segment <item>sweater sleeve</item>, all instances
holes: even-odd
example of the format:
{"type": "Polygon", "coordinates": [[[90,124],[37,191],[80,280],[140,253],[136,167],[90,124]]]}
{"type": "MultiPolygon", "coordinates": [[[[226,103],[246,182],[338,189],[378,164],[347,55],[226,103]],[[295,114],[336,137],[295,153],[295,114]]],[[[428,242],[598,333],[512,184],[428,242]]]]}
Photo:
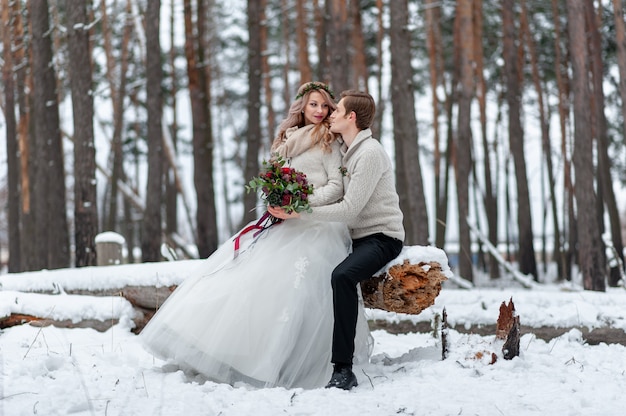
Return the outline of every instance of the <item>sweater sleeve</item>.
{"type": "Polygon", "coordinates": [[[339,202],[332,204],[313,208],[313,212],[309,213],[303,213],[303,218],[317,220],[343,222],[348,224],[353,222],[361,212],[372,195],[377,184],[380,180],[384,169],[384,162],[374,148],[370,148],[360,154],[358,158],[352,163],[348,169],[348,173],[350,177],[349,183],[345,191],[344,198],[339,202]]]}

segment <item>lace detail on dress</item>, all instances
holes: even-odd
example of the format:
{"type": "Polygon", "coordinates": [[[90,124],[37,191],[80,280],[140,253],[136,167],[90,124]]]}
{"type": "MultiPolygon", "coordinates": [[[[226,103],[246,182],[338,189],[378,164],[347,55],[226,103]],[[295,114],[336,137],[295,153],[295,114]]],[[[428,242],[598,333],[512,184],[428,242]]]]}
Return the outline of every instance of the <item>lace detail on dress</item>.
{"type": "Polygon", "coordinates": [[[301,257],[296,260],[295,265],[295,270],[294,287],[297,288],[299,287],[301,282],[306,276],[306,269],[309,264],[309,261],[307,257],[301,257]]]}

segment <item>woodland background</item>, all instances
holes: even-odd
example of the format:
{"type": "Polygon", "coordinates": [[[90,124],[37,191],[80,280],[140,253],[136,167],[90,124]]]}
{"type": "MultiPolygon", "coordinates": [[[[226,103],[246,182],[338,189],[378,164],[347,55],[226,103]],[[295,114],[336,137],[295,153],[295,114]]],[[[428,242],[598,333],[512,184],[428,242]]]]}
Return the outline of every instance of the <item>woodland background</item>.
{"type": "Polygon", "coordinates": [[[368,90],[379,102],[374,131],[392,156],[409,245],[434,245],[448,251],[457,275],[472,282],[475,273],[487,273],[494,280],[504,272],[502,258],[539,282],[549,274],[568,281],[578,272],[586,289],[600,291],[624,281],[624,213],[620,216],[620,191],[626,178],[625,134],[626,52],[623,0],[465,0],[447,1],[425,0],[229,0],[0,0],[1,125],[6,152],[0,179],[0,252],[9,272],[96,265],[95,236],[113,230],[124,236],[129,251],[142,262],[162,261],[161,245],[165,242],[186,257],[207,257],[227,237],[258,216],[258,196],[244,192],[244,183],[258,173],[278,125],[302,81],[327,81],[336,93],[349,88],[368,90]]]}

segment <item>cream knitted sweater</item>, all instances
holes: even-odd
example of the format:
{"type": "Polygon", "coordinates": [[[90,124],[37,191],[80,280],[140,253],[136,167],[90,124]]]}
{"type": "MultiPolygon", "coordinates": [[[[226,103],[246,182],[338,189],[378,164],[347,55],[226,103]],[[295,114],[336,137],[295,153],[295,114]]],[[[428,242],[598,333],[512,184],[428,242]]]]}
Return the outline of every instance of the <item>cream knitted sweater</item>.
{"type": "Polygon", "coordinates": [[[308,182],[314,185],[313,194],[309,196],[309,205],[313,207],[337,202],[343,196],[344,190],[341,169],[342,157],[340,149],[341,145],[336,139],[331,145],[331,152],[324,151],[321,145],[312,145],[311,134],[314,125],[308,125],[300,128],[292,127],[285,132],[286,139],[272,150],[285,158],[289,166],[306,174],[308,182]]]}
{"type": "Polygon", "coordinates": [[[302,213],[302,218],[342,222],[348,225],[352,238],[357,239],[377,233],[382,233],[386,235],[403,241],[405,236],[403,225],[403,215],[399,207],[399,198],[395,188],[395,181],[390,159],[380,143],[372,137],[371,129],[367,129],[360,132],[349,147],[344,144],[341,149],[343,156],[343,165],[347,171],[343,178],[345,191],[344,197],[340,202],[314,208],[312,213],[302,213]]]}

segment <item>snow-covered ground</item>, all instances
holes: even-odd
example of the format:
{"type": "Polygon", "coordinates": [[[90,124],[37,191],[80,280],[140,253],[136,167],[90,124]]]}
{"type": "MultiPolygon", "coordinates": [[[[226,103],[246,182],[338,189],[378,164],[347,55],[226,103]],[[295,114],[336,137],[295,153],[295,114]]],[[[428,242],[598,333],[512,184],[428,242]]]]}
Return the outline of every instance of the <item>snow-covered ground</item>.
{"type": "MultiPolygon", "coordinates": [[[[494,337],[448,331],[449,355],[443,361],[440,331],[394,335],[381,330],[374,330],[375,348],[371,363],[355,368],[360,386],[348,392],[332,389],[258,389],[245,385],[230,386],[214,383],[181,371],[153,357],[143,349],[132,329],[132,306],[122,297],[89,297],[64,294],[74,288],[105,289],[158,281],[162,285],[177,284],[202,261],[189,260],[154,264],[126,265],[0,275],[0,317],[15,313],[32,314],[58,320],[119,319],[118,323],[104,333],[90,329],[64,329],[26,325],[13,327],[0,332],[0,415],[272,415],[549,415],[622,415],[626,388],[626,347],[618,344],[587,345],[579,329],[570,330],[560,337],[545,341],[531,333],[521,336],[520,356],[508,361],[502,358],[501,343],[494,337]],[[24,294],[25,290],[53,290],[58,295],[24,294]],[[491,364],[492,352],[499,358],[491,364]]],[[[403,315],[377,310],[368,310],[368,318],[392,321],[434,322],[445,308],[450,325],[465,326],[495,324],[501,303],[513,299],[522,326],[593,327],[626,328],[626,289],[610,289],[604,294],[553,285],[532,289],[510,288],[461,290],[447,283],[433,306],[416,316],[403,315]]]]}

